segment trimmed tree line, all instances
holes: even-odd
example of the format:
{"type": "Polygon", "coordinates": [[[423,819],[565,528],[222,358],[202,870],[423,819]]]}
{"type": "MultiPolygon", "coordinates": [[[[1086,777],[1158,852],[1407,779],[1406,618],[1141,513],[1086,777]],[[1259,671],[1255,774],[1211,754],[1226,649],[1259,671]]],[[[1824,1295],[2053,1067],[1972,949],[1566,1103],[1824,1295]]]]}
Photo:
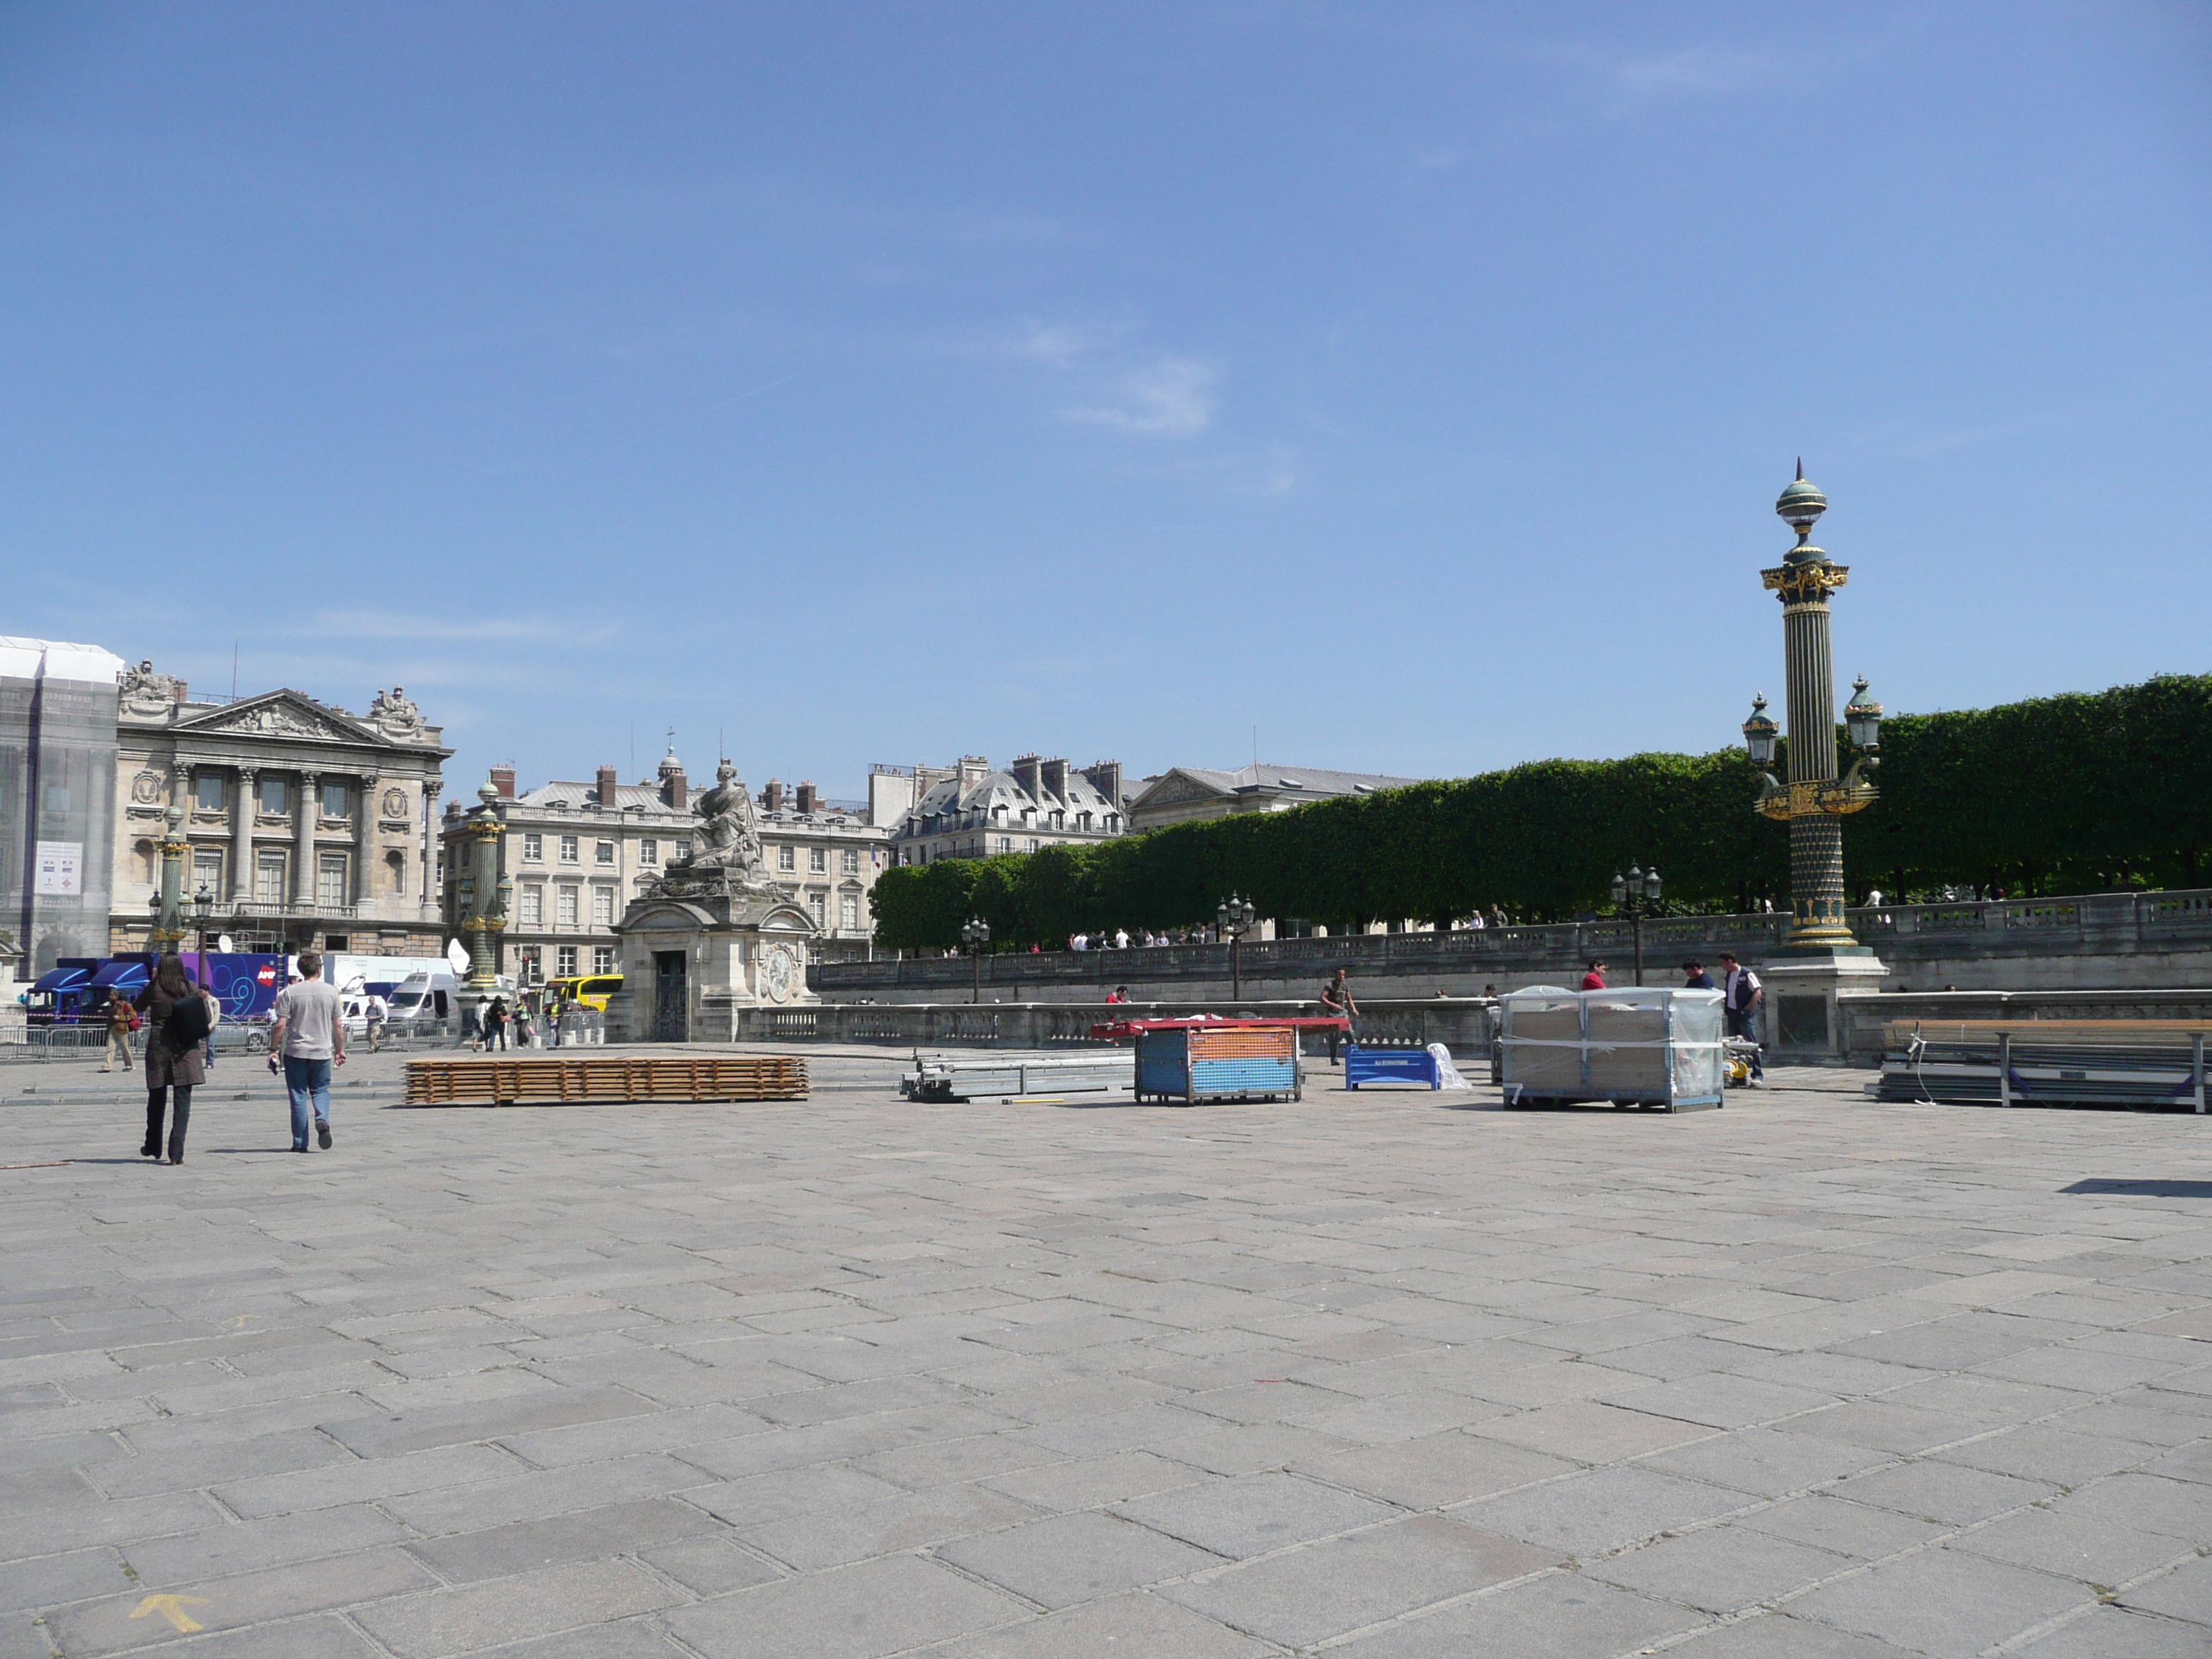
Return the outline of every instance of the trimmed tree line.
{"type": "MultiPolygon", "coordinates": [[[[1547,760],[1472,777],[1319,802],[1293,810],[1187,823],[1100,844],[890,869],[875,884],[878,942],[893,948],[951,948],[969,916],[990,922],[996,948],[1058,945],[1074,931],[1204,925],[1231,890],[1250,896],[1261,915],[1347,927],[1389,918],[1445,923],[1498,905],[1521,921],[1556,921],[1608,908],[1611,876],[1637,860],[1662,872],[1670,909],[1745,910],[1787,892],[1787,828],[1753,811],[1757,781],[1740,748],[1698,756],[1650,754],[1601,762],[1547,760]]],[[[1846,872],[1856,895],[1877,885],[1899,901],[1961,884],[2023,896],[2138,886],[2194,886],[2212,830],[2212,676],[2160,676],[2139,684],[1960,712],[1893,717],[1884,723],[1878,803],[1849,821],[1846,872]]]]}

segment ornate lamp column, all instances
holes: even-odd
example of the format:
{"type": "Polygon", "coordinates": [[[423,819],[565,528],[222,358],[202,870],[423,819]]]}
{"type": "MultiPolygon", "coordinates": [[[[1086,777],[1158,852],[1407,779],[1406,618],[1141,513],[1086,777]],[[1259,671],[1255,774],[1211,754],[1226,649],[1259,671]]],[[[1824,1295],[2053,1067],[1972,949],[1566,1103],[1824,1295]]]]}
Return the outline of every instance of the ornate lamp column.
{"type": "MultiPolygon", "coordinates": [[[[1768,1044],[1807,1058],[1835,1056],[1845,1048],[1844,1018],[1835,996],[1848,981],[1874,991],[1887,970],[1851,933],[1845,915],[1841,817],[1872,805],[1877,793],[1862,770],[1875,765],[1880,707],[1865,702],[1863,678],[1851,709],[1854,743],[1865,751],[1838,780],[1829,596],[1846,583],[1850,571],[1809,542],[1812,526],[1826,507],[1826,497],[1802,474],[1801,461],[1796,479],[1778,498],[1775,511],[1796,531],[1798,540],[1778,567],[1761,572],[1765,588],[1776,592],[1784,607],[1789,781],[1783,784],[1768,773],[1757,811],[1790,824],[1791,920],[1784,945],[1765,969],[1773,992],[1768,1044]]],[[[1754,763],[1764,765],[1773,757],[1775,728],[1760,696],[1743,729],[1754,763]]]]}
{"type": "Polygon", "coordinates": [[[182,828],[185,814],[182,805],[172,804],[166,811],[166,832],[160,844],[161,860],[160,885],[149,938],[149,950],[156,953],[179,950],[187,928],[183,890],[184,861],[187,846],[182,828]]]}
{"type": "Polygon", "coordinates": [[[471,878],[465,884],[471,902],[462,925],[471,958],[465,989],[488,997],[496,988],[498,942],[506,925],[507,896],[512,886],[501,874],[501,843],[505,828],[495,806],[500,796],[497,788],[488,782],[477,791],[481,805],[469,816],[469,844],[471,858],[471,878]]]}

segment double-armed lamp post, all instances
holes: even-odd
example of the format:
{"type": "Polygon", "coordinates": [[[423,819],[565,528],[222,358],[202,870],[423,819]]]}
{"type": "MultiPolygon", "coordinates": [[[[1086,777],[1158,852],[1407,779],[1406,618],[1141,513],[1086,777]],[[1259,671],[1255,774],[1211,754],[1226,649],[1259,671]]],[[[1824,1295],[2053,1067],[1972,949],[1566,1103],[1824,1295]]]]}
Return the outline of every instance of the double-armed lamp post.
{"type": "Polygon", "coordinates": [[[1241,1000],[1241,939],[1255,923],[1255,908],[1252,902],[1233,893],[1217,906],[1217,928],[1219,934],[1229,940],[1232,979],[1232,1000],[1241,1000]]]}
{"type": "Polygon", "coordinates": [[[963,950],[970,956],[973,972],[973,986],[971,1002],[980,1005],[980,974],[981,956],[988,948],[992,932],[988,923],[980,918],[973,918],[961,927],[960,936],[963,950]]]}
{"type": "Polygon", "coordinates": [[[1878,791],[1863,775],[1877,766],[1881,706],[1867,699],[1864,677],[1855,681],[1853,702],[1844,710],[1851,744],[1858,752],[1848,774],[1838,780],[1828,596],[1846,583],[1849,571],[1809,542],[1812,526],[1826,508],[1826,496],[1803,477],[1801,463],[1797,477],[1778,497],[1775,511],[1797,532],[1798,540],[1779,567],[1761,572],[1765,587],[1777,593],[1784,607],[1789,781],[1782,782],[1769,769],[1776,758],[1778,731],[1760,693],[1742,730],[1750,759],[1762,772],[1763,788],[1755,810],[1790,825],[1791,922],[1785,949],[1812,952],[1857,947],[1845,920],[1841,817],[1872,805],[1878,791]]]}
{"type": "Polygon", "coordinates": [[[1625,877],[1617,872],[1609,886],[1615,905],[1624,908],[1632,923],[1634,983],[1640,988],[1644,984],[1642,922],[1648,908],[1656,905],[1662,894],[1662,879],[1656,867],[1646,872],[1632,863],[1625,877]]]}

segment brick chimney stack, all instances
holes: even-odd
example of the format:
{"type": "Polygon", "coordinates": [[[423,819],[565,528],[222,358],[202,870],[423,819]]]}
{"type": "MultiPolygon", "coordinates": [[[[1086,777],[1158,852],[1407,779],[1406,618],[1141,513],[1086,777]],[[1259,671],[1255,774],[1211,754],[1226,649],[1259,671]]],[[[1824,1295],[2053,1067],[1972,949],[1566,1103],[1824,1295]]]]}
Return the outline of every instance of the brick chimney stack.
{"type": "Polygon", "coordinates": [[[512,799],[516,798],[516,769],[511,764],[493,765],[489,769],[490,781],[501,799],[512,799]]]}
{"type": "Polygon", "coordinates": [[[1051,797],[1065,801],[1067,794],[1069,767],[1065,758],[1052,758],[1042,762],[1042,777],[1046,790],[1051,797]]]}
{"type": "Polygon", "coordinates": [[[797,791],[796,811],[802,815],[811,815],[818,810],[818,796],[816,786],[811,781],[799,782],[797,791]]]}
{"type": "Polygon", "coordinates": [[[1118,761],[1097,762],[1085,769],[1084,775],[1109,802],[1118,808],[1123,801],[1121,766],[1118,761]]]}
{"type": "Polygon", "coordinates": [[[180,678],[174,681],[173,700],[176,704],[182,705],[187,702],[187,682],[180,678]]]}
{"type": "Polygon", "coordinates": [[[1042,802],[1042,759],[1037,754],[1032,753],[1016,757],[1009,768],[1010,772],[1022,789],[1034,799],[1042,802]]]}
{"type": "Polygon", "coordinates": [[[783,810],[784,798],[784,787],[781,781],[771,778],[761,795],[761,804],[765,810],[771,812],[780,812],[783,810]]]}
{"type": "Polygon", "coordinates": [[[596,788],[599,805],[603,811],[613,811],[617,807],[618,777],[617,769],[611,765],[603,765],[597,769],[597,781],[596,788]]]}

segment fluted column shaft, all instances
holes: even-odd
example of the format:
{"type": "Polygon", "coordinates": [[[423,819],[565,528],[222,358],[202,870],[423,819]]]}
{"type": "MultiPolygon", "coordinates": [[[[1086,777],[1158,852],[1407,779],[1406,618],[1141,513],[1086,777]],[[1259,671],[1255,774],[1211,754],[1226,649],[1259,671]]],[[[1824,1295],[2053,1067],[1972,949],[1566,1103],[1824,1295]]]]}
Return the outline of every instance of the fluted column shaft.
{"type": "MultiPolygon", "coordinates": [[[[1785,656],[1789,780],[1792,782],[1834,782],[1838,775],[1829,605],[1822,599],[1802,599],[1784,605],[1785,656]]],[[[1842,826],[1840,818],[1828,812],[1814,812],[1790,820],[1791,944],[1830,945],[1853,943],[1844,921],[1842,826]]]]}

